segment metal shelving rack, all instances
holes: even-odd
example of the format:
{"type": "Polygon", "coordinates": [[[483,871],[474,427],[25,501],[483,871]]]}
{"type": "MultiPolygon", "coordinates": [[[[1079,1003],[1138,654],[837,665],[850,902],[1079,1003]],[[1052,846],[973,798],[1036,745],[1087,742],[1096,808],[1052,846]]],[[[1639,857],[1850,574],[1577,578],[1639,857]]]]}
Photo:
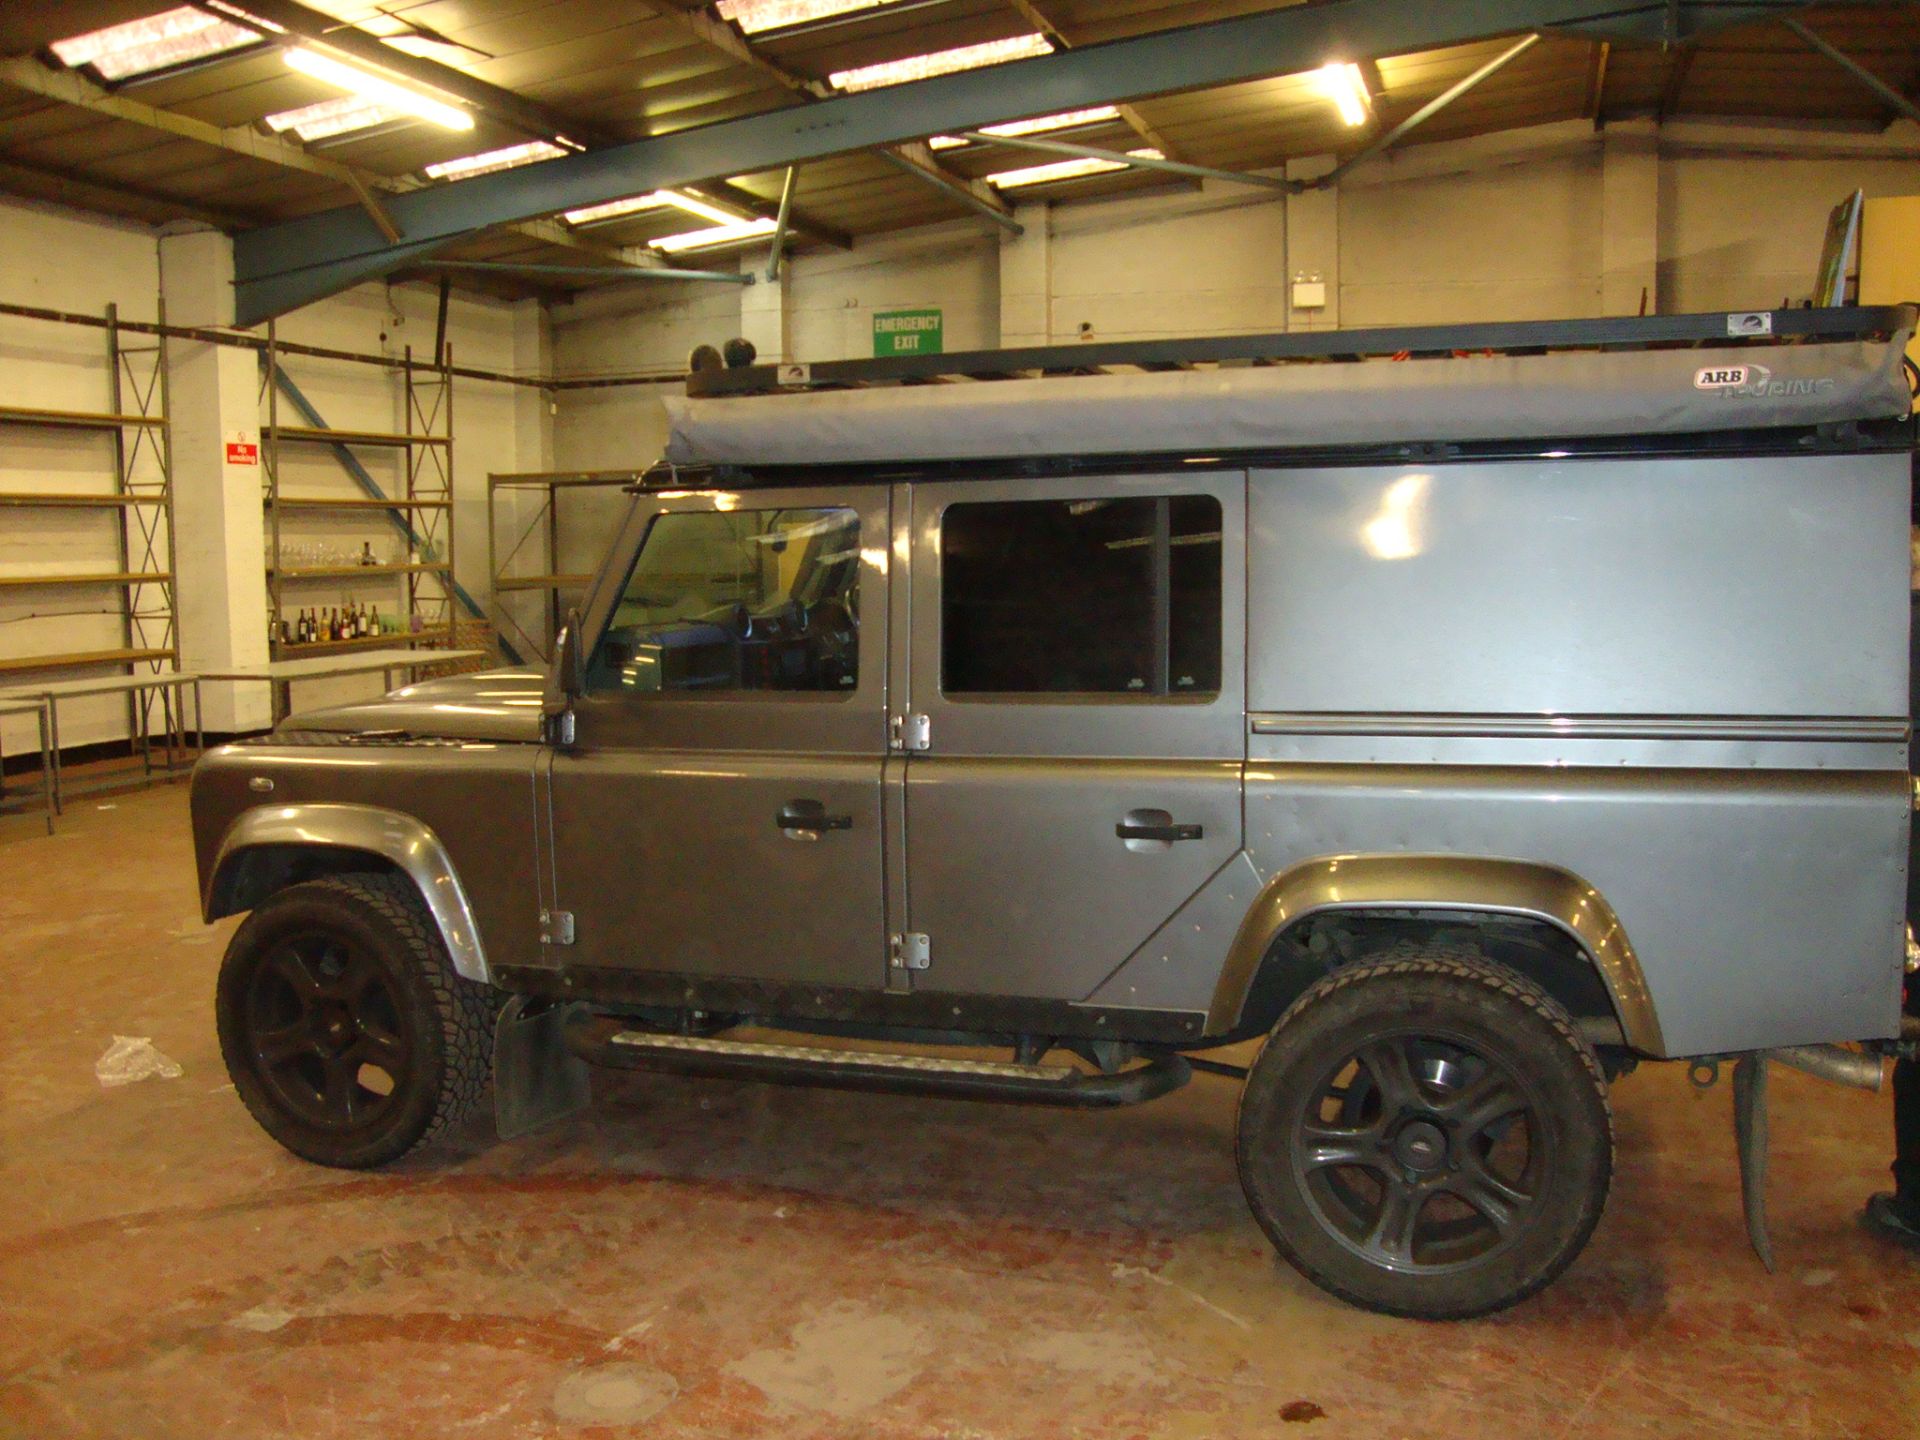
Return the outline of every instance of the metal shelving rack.
{"type": "Polygon", "coordinates": [[[398,363],[405,430],[390,432],[281,423],[278,336],[269,324],[262,383],[266,416],[262,431],[263,502],[267,510],[267,580],[272,658],[288,659],[407,644],[455,644],[453,492],[453,379],[450,346],[431,364],[417,362],[409,346],[398,363]],[[419,617],[421,628],[348,640],[293,643],[280,640],[282,618],[302,608],[287,598],[291,587],[313,582],[377,576],[400,576],[405,595],[405,623],[419,617]],[[291,515],[328,511],[375,513],[392,520],[407,538],[411,557],[403,563],[294,566],[285,563],[284,521],[291,515]],[[288,494],[282,488],[282,447],[308,445],[380,449],[401,453],[405,490],[400,496],[329,497],[288,494]]]}
{"type": "MultiPolygon", "coordinates": [[[[0,491],[0,508],[117,510],[116,565],[64,572],[0,576],[0,591],[61,588],[114,589],[121,593],[121,644],[116,648],[45,655],[0,656],[0,682],[20,674],[122,667],[131,675],[143,664],[156,674],[180,668],[176,603],[171,431],[168,403],[167,344],[163,303],[153,345],[126,345],[115,305],[106,306],[104,326],[110,379],[106,410],[97,412],[0,405],[0,426],[89,431],[111,436],[115,488],[110,492],[0,491]]],[[[170,707],[163,691],[159,704],[170,707]]]]}
{"type": "Polygon", "coordinates": [[[503,633],[509,627],[534,651],[549,659],[551,640],[561,623],[562,596],[586,589],[592,574],[560,572],[561,529],[560,495],[572,489],[621,487],[641,481],[643,472],[636,470],[490,473],[488,487],[489,570],[496,599],[495,608],[503,633]],[[531,490],[545,493],[537,509],[505,553],[501,553],[498,520],[498,496],[502,490],[531,490]],[[529,591],[545,593],[545,636],[530,634],[510,613],[502,596],[529,591]],[[537,533],[544,537],[543,567],[536,573],[507,573],[537,533]]]}

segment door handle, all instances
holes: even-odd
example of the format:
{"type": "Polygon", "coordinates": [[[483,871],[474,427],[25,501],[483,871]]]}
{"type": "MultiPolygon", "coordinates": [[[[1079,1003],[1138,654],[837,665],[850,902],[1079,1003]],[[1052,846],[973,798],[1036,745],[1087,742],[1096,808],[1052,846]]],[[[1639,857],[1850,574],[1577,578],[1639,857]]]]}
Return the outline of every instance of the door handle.
{"type": "Polygon", "coordinates": [[[817,838],[823,832],[833,830],[850,830],[853,826],[853,815],[829,815],[821,801],[809,799],[796,799],[790,801],[777,812],[775,818],[776,825],[791,838],[817,838]]]}
{"type": "Polygon", "coordinates": [[[1204,837],[1203,825],[1196,823],[1171,823],[1157,824],[1122,821],[1115,825],[1115,836],[1124,840],[1138,840],[1168,842],[1198,840],[1204,837]]]}

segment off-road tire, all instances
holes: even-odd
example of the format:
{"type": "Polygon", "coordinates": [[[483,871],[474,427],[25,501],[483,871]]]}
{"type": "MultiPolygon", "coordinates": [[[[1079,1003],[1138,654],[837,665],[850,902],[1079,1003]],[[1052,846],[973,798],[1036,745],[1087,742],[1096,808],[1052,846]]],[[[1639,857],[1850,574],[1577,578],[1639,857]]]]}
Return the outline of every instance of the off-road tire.
{"type": "Polygon", "coordinates": [[[456,1127],[480,1102],[490,1081],[497,992],[457,975],[431,916],[410,881],[396,874],[350,874],[317,879],[277,892],[256,908],[235,933],[222,962],[216,991],[216,1012],[223,1059],[240,1098],[263,1129],[292,1153],[322,1165],[358,1169],[384,1165],[456,1127]],[[261,1026],[248,998],[261,967],[291,940],[327,937],[365,956],[408,1052],[402,1076],[363,1123],[320,1124],[284,1100],[285,1085],[267,1072],[254,1039],[261,1026]]]}
{"type": "MultiPolygon", "coordinates": [[[[1337,970],[1310,987],[1281,1017],[1252,1068],[1240,1100],[1236,1149],[1242,1184],[1254,1215],[1282,1257],[1323,1290],[1362,1308],[1410,1318],[1459,1320],[1500,1310],[1533,1295],[1560,1275],[1586,1245],[1604,1209],[1613,1163],[1612,1119],[1601,1065],[1564,1008],[1530,981],[1465,948],[1403,945],[1337,970]],[[1339,1092],[1325,1089],[1344,1058],[1376,1044],[1425,1046],[1430,1039],[1461,1046],[1504,1070],[1525,1100],[1528,1143],[1544,1143],[1547,1161],[1510,1236],[1503,1233],[1484,1258],[1423,1269],[1413,1260],[1398,1266],[1328,1218],[1334,1211],[1306,1177],[1327,1164],[1301,1128],[1324,1122],[1309,1111],[1339,1092]]],[[[1415,1084],[1421,1102],[1446,1092],[1415,1084]]],[[[1454,1134],[1450,1152],[1457,1161],[1462,1141],[1454,1134]]],[[[1405,1169],[1400,1179],[1427,1178],[1405,1169]]],[[[1424,1213],[1416,1201],[1413,1225],[1424,1213]]]]}

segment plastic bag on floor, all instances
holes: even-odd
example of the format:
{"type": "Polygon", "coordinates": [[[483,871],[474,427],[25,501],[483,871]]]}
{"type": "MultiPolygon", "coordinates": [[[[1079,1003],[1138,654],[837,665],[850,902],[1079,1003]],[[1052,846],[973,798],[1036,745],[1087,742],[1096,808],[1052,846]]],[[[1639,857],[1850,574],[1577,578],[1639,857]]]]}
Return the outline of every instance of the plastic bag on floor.
{"type": "Polygon", "coordinates": [[[113,1087],[132,1083],[156,1076],[167,1079],[181,1078],[183,1068],[154,1047],[150,1038],[115,1035],[112,1043],[95,1064],[96,1076],[103,1087],[113,1087]]]}

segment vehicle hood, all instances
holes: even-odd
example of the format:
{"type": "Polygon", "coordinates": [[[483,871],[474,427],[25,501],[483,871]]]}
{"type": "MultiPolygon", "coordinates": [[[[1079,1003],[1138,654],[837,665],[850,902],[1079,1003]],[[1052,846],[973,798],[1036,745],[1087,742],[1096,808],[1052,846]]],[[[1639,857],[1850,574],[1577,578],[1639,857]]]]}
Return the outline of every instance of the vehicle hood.
{"type": "Polygon", "coordinates": [[[525,666],[451,676],[415,683],[375,699],[297,713],[282,722],[274,734],[281,739],[312,732],[364,735],[377,733],[382,739],[438,739],[495,742],[537,742],[540,737],[541,704],[546,681],[543,669],[525,666]]]}

